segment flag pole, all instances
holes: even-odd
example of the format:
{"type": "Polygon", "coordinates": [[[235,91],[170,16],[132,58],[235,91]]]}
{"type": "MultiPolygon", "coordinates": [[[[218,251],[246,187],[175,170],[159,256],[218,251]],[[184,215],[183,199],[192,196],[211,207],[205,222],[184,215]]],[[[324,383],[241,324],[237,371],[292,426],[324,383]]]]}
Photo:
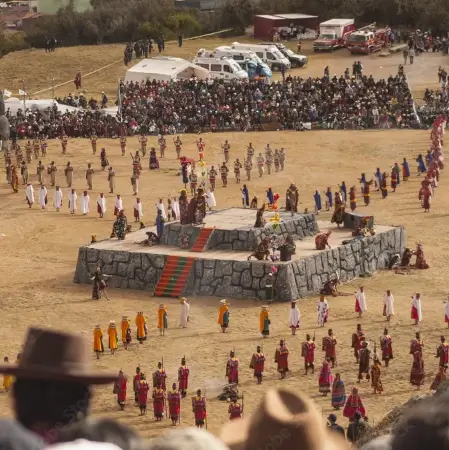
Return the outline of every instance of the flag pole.
{"type": "Polygon", "coordinates": [[[26,108],[26,95],[25,86],[25,82],[26,81],[22,80],[22,84],[23,100],[24,112],[25,114],[26,108]]]}
{"type": "Polygon", "coordinates": [[[122,106],[121,91],[120,87],[121,81],[119,77],[118,79],[118,112],[120,119],[120,124],[122,124],[122,106]]]}

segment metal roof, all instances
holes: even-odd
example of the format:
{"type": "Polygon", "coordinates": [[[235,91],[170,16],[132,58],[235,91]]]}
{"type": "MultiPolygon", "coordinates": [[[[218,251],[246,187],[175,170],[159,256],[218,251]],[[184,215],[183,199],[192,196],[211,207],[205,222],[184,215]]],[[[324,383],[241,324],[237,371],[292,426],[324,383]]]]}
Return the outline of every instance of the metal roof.
{"type": "Polygon", "coordinates": [[[320,23],[320,26],[342,26],[354,24],[354,19],[333,19],[320,23]]]}
{"type": "Polygon", "coordinates": [[[297,14],[277,14],[276,17],[284,19],[292,19],[290,20],[299,19],[304,19],[315,18],[319,17],[315,15],[297,14]]]}
{"type": "Polygon", "coordinates": [[[256,17],[267,19],[273,20],[277,20],[281,19],[281,17],[274,15],[257,15],[256,17]]]}

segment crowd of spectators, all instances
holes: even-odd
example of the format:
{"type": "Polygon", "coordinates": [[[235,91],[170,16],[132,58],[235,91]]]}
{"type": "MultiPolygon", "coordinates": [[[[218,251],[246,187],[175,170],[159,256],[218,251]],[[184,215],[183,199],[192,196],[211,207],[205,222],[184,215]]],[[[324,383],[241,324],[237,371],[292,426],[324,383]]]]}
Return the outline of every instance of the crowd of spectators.
{"type": "Polygon", "coordinates": [[[398,75],[378,80],[364,75],[353,77],[346,74],[339,77],[305,78],[287,76],[284,82],[268,83],[262,80],[224,82],[193,79],[168,83],[152,81],[141,84],[132,82],[121,85],[121,110],[115,115],[106,114],[107,97],[99,101],[79,95],[75,96],[70,95],[61,101],[69,105],[84,108],[78,112],[62,113],[54,109],[41,112],[25,113],[19,110],[16,116],[8,115],[14,132],[20,137],[31,136],[35,133],[42,133],[51,138],[60,135],[63,129],[69,137],[87,137],[94,133],[100,137],[115,137],[124,132],[130,135],[141,133],[156,134],[196,133],[210,131],[261,131],[267,129],[287,130],[324,129],[413,128],[419,127],[414,111],[413,100],[405,77],[398,75]]]}

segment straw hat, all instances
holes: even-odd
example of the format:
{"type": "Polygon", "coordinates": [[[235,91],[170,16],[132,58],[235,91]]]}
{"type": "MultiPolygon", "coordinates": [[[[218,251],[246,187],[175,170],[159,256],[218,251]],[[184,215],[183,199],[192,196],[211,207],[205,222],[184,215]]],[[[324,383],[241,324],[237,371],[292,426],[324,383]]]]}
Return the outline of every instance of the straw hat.
{"type": "Polygon", "coordinates": [[[114,320],[110,320],[109,325],[111,327],[115,327],[116,325],[115,321],[114,320]]]}
{"type": "Polygon", "coordinates": [[[261,307],[262,311],[267,311],[268,310],[268,306],[265,306],[265,305],[261,307]]]}
{"type": "Polygon", "coordinates": [[[271,443],[270,447],[286,450],[301,448],[301,450],[337,450],[349,447],[339,436],[328,434],[317,410],[311,399],[302,393],[296,393],[283,389],[271,389],[266,392],[261,402],[252,415],[243,419],[231,422],[223,427],[219,438],[232,450],[254,450],[266,448],[267,443],[271,443]]]}
{"type": "Polygon", "coordinates": [[[185,297],[180,297],[179,299],[180,303],[185,303],[187,300],[187,298],[185,297]]]}
{"type": "Polygon", "coordinates": [[[122,321],[128,321],[128,316],[122,316],[122,321]]]}
{"type": "Polygon", "coordinates": [[[226,299],[222,299],[221,301],[220,299],[220,305],[226,305],[227,304],[227,300],[226,299]]]}
{"type": "Polygon", "coordinates": [[[20,359],[17,364],[9,364],[0,366],[0,373],[11,375],[20,378],[38,380],[78,382],[89,384],[107,384],[117,380],[117,374],[96,372],[90,368],[91,354],[91,349],[87,340],[81,335],[72,334],[48,329],[30,328],[24,346],[20,359]],[[51,352],[47,351],[51,347],[51,352]]]}
{"type": "Polygon", "coordinates": [[[165,309],[165,305],[163,304],[159,304],[159,309],[165,309]]]}

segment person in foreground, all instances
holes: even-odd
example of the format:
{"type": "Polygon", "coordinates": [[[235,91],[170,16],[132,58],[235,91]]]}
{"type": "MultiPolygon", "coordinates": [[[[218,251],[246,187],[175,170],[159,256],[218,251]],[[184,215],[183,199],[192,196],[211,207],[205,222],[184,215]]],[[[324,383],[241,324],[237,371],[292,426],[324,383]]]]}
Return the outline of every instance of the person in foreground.
{"type": "Polygon", "coordinates": [[[38,435],[47,443],[53,443],[56,439],[59,429],[77,421],[87,416],[90,407],[92,385],[113,383],[117,378],[117,374],[103,373],[96,373],[90,369],[91,349],[87,341],[83,336],[46,329],[29,328],[21,357],[17,365],[0,366],[0,373],[15,376],[15,382],[13,388],[13,400],[16,419],[22,426],[38,435]]]}
{"type": "Polygon", "coordinates": [[[232,450],[255,450],[273,448],[277,450],[289,450],[293,449],[310,450],[343,450],[348,448],[348,444],[336,432],[328,432],[313,401],[301,392],[293,392],[283,388],[281,389],[271,389],[266,392],[261,402],[251,416],[230,422],[221,429],[220,438],[232,450]]]}

